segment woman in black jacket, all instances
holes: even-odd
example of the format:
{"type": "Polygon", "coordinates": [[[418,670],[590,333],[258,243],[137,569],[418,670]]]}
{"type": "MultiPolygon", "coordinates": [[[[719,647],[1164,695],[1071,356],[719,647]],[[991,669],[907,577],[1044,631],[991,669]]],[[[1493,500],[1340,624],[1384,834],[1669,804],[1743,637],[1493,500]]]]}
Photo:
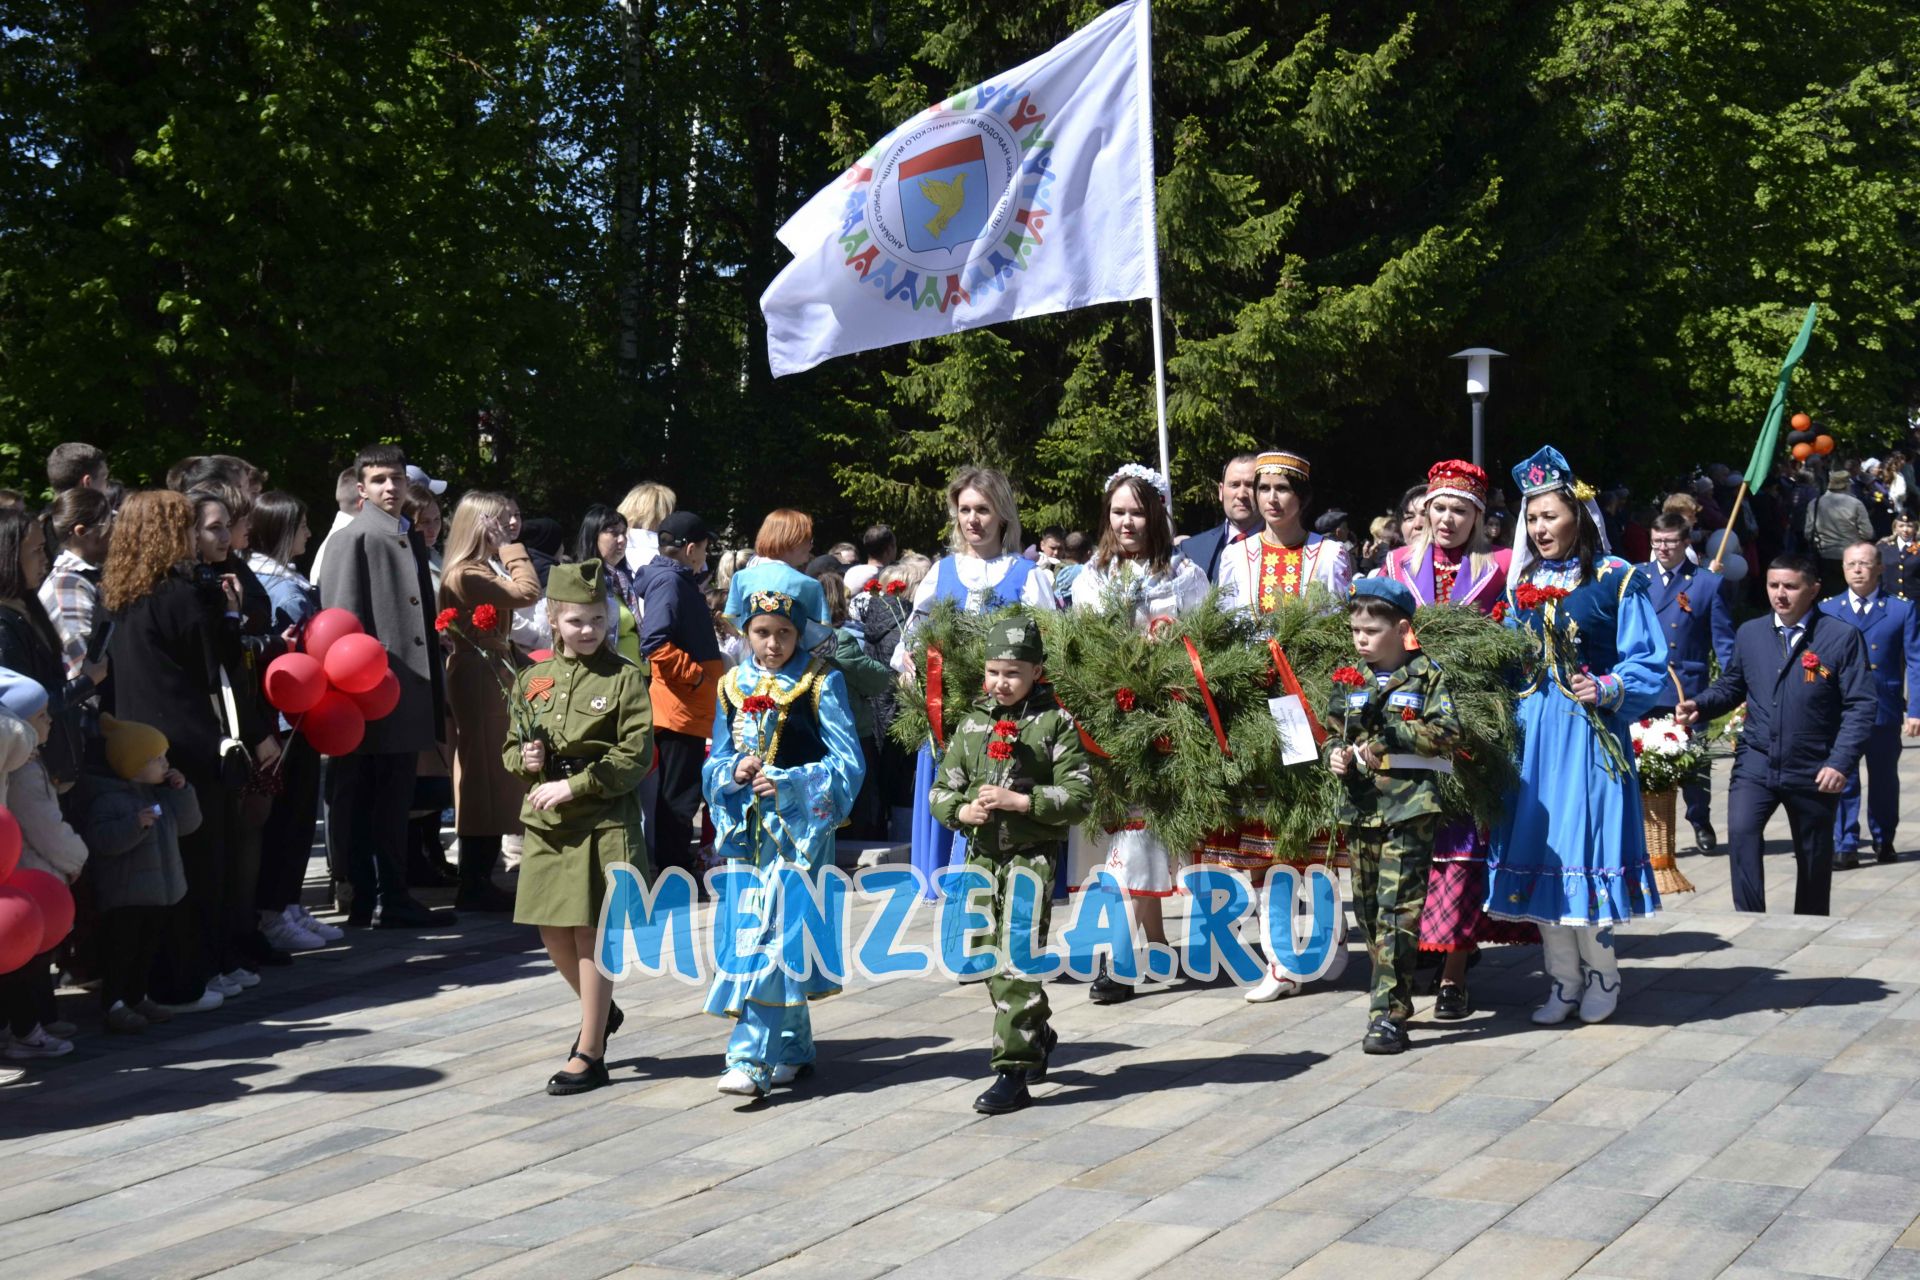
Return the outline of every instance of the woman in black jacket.
{"type": "MultiPolygon", "coordinates": [[[[242,969],[233,928],[231,827],[237,812],[237,795],[222,778],[221,743],[226,736],[219,678],[221,668],[237,669],[241,661],[239,583],[230,575],[213,575],[197,562],[195,503],[169,490],[134,493],[121,509],[103,576],[103,598],[116,623],[109,650],[117,677],[113,690],[116,715],[160,728],[170,740],[169,760],[196,789],[204,819],[199,829],[179,842],[188,885],[186,897],[173,910],[169,942],[163,948],[150,989],[155,999],[180,1011],[211,1008],[258,978],[242,969]]],[[[236,732],[266,762],[279,754],[273,736],[244,713],[236,732]]]]}
{"type": "Polygon", "coordinates": [[[80,776],[84,750],[82,711],[106,672],[106,663],[88,664],[77,678],[67,679],[59,635],[37,594],[52,562],[44,522],[18,509],[0,510],[0,666],[35,678],[48,691],[53,727],[40,756],[57,789],[64,793],[80,776]]]}

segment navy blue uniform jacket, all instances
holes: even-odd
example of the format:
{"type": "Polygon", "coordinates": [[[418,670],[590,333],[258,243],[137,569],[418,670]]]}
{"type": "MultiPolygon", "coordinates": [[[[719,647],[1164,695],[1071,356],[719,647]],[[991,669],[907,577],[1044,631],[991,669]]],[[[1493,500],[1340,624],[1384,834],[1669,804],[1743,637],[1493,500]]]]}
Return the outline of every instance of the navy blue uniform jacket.
{"type": "Polygon", "coordinates": [[[1875,725],[1899,723],[1905,716],[1920,716],[1920,607],[1877,589],[1862,616],[1853,613],[1850,591],[1821,602],[1819,611],[1860,630],[1867,643],[1868,666],[1878,701],[1875,725]]]}
{"type": "Polygon", "coordinates": [[[1857,765],[1873,725],[1877,702],[1861,631],[1814,608],[1804,619],[1801,637],[1789,656],[1782,655],[1774,617],[1771,613],[1743,624],[1737,632],[1733,660],[1697,702],[1702,718],[1715,718],[1746,702],[1748,715],[1733,769],[1734,778],[1750,778],[1767,784],[1811,787],[1819,770],[1827,766],[1847,774],[1857,765]],[[1813,654],[1827,671],[1808,681],[1802,663],[1806,655],[1813,654]]]}
{"type": "Polygon", "coordinates": [[[1660,567],[1656,561],[1639,565],[1650,584],[1649,598],[1669,649],[1669,663],[1678,677],[1686,697],[1695,698],[1708,686],[1711,673],[1709,658],[1717,658],[1723,672],[1732,664],[1735,630],[1723,577],[1709,570],[1685,561],[1674,570],[1670,584],[1662,585],[1660,567]]]}

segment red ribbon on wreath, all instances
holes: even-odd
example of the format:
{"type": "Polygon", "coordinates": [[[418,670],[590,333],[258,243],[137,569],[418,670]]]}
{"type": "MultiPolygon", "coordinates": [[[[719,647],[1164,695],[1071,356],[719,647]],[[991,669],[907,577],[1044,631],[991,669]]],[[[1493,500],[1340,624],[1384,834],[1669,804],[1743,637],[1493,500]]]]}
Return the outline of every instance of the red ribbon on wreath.
{"type": "Polygon", "coordinates": [[[927,681],[925,700],[931,734],[937,747],[943,752],[945,747],[942,716],[943,710],[943,657],[936,646],[929,644],[926,657],[927,681]]]}
{"type": "Polygon", "coordinates": [[[1201,659],[1197,649],[1190,638],[1183,637],[1182,641],[1187,651],[1213,731],[1223,756],[1231,758],[1231,750],[1206,677],[1201,659]]]}
{"type": "Polygon", "coordinates": [[[1317,745],[1325,745],[1326,731],[1313,711],[1310,701],[1306,698],[1289,661],[1275,639],[1268,637],[1268,644],[1273,665],[1287,694],[1297,697],[1305,713],[1317,745]]]}

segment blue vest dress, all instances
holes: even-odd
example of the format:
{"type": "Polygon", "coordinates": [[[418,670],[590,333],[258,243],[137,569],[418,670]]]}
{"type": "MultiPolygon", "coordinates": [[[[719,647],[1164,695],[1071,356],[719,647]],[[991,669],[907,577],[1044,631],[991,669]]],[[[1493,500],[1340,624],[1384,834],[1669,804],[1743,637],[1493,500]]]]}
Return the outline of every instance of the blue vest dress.
{"type": "Polygon", "coordinates": [[[1527,575],[1531,586],[1567,589],[1565,599],[1522,612],[1510,591],[1506,625],[1526,630],[1536,642],[1536,655],[1520,689],[1517,715],[1523,735],[1518,781],[1491,842],[1486,912],[1496,918],[1602,928],[1657,912],[1659,899],[1645,842],[1637,772],[1634,767],[1629,725],[1672,696],[1666,677],[1667,647],[1649,598],[1647,575],[1616,558],[1602,557],[1591,581],[1583,581],[1577,562],[1542,562],[1527,575]],[[1571,678],[1584,671],[1602,685],[1597,714],[1612,747],[1570,692],[1571,678]]]}
{"type": "MultiPolygon", "coordinates": [[[[926,877],[926,898],[938,896],[932,879],[941,868],[964,861],[964,840],[956,850],[956,833],[941,825],[933,816],[928,801],[937,759],[929,745],[922,745],[916,758],[911,831],[911,862],[926,877]]],[[[953,601],[964,611],[990,614],[1019,603],[1034,563],[1018,556],[990,592],[978,594],[969,590],[960,580],[954,556],[943,557],[935,567],[936,583],[932,599],[953,601]]]]}

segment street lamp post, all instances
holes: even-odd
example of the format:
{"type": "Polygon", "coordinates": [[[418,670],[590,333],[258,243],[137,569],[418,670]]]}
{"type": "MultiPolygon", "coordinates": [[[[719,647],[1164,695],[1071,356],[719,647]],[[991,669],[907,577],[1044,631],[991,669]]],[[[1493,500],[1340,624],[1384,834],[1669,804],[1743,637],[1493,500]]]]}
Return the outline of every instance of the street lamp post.
{"type": "Polygon", "coordinates": [[[1505,353],[1486,347],[1473,347],[1455,353],[1448,358],[1467,362],[1467,390],[1472,406],[1472,460],[1476,466],[1484,466],[1484,436],[1483,419],[1484,403],[1490,389],[1490,359],[1504,357],[1505,353]]]}

